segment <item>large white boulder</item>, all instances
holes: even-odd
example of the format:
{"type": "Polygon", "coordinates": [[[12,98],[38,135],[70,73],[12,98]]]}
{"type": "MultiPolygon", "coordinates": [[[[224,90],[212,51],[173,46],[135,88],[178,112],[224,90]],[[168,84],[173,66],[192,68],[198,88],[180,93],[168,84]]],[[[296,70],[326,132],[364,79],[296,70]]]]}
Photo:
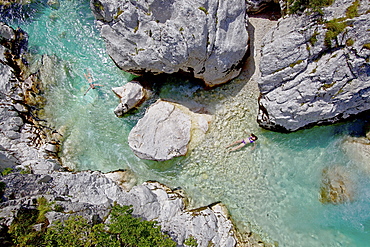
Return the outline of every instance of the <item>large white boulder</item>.
{"type": "Polygon", "coordinates": [[[203,79],[207,86],[213,86],[227,82],[237,76],[241,70],[241,63],[248,49],[248,35],[246,27],[246,4],[244,0],[222,1],[212,0],[190,1],[176,0],[149,0],[125,1],[111,0],[91,0],[91,8],[97,20],[101,30],[101,34],[107,44],[107,50],[110,56],[120,68],[126,71],[139,74],[150,72],[155,74],[162,73],[174,73],[180,71],[193,73],[195,78],[203,79]]]}
{"type": "Polygon", "coordinates": [[[138,121],[137,125],[131,130],[128,139],[129,146],[138,157],[142,159],[155,160],[161,161],[170,159],[176,157],[186,155],[191,139],[196,142],[208,129],[208,123],[210,120],[210,116],[206,114],[201,114],[195,113],[180,104],[160,100],[149,107],[144,117],[138,121]]]}

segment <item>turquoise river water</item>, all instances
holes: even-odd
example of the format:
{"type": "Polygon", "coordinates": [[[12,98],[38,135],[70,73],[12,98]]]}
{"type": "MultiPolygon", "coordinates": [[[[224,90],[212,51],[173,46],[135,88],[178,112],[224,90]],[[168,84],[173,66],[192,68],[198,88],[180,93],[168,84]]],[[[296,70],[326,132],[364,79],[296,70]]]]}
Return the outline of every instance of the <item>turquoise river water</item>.
{"type": "Polygon", "coordinates": [[[257,108],[257,95],[250,92],[243,92],[243,88],[248,86],[248,82],[237,80],[216,89],[205,91],[199,86],[184,80],[170,80],[158,87],[153,99],[160,97],[200,105],[213,114],[214,118],[204,139],[188,156],[165,162],[151,162],[138,159],[127,146],[128,132],[143,115],[148,103],[124,118],[117,118],[113,112],[119,100],[111,91],[111,87],[121,86],[134,77],[118,69],[106,53],[104,41],[100,37],[88,1],[76,0],[60,0],[60,8],[54,9],[42,2],[37,2],[27,7],[13,8],[12,17],[8,11],[1,13],[1,19],[14,27],[20,27],[29,34],[29,51],[36,55],[48,54],[57,61],[48,71],[49,77],[45,118],[64,135],[64,141],[61,153],[64,164],[78,170],[99,170],[105,172],[120,169],[131,169],[138,177],[139,182],[157,180],[171,187],[182,187],[190,197],[192,206],[197,207],[220,201],[226,205],[238,227],[251,230],[261,235],[262,240],[282,246],[370,246],[370,180],[364,164],[349,155],[342,146],[349,135],[360,135],[363,121],[357,120],[331,126],[318,127],[289,134],[282,134],[264,130],[258,127],[255,120],[257,108]],[[331,166],[343,166],[356,187],[355,201],[337,205],[323,204],[319,201],[322,170],[331,166]],[[233,153],[227,153],[224,148],[226,144],[240,138],[244,130],[253,132],[259,136],[258,144],[254,150],[248,147],[233,153]],[[84,74],[89,70],[95,80],[104,86],[95,90],[91,90],[84,96],[88,86],[84,74]]]}

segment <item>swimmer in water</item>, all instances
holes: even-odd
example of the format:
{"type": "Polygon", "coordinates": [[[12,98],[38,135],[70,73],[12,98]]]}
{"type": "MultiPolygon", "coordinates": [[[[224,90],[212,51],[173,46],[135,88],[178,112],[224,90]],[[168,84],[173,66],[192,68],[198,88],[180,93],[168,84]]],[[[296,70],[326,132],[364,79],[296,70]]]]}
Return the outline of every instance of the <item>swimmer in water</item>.
{"type": "Polygon", "coordinates": [[[258,137],[252,133],[251,133],[249,137],[245,139],[242,139],[238,140],[231,144],[226,147],[227,148],[228,148],[237,144],[239,144],[231,149],[230,152],[233,151],[237,150],[243,147],[247,144],[249,143],[253,143],[254,145],[253,150],[255,147],[255,143],[258,139],[258,137]]]}
{"type": "Polygon", "coordinates": [[[90,72],[86,73],[88,74],[84,74],[84,75],[87,80],[89,84],[89,88],[87,90],[84,94],[84,97],[90,89],[96,89],[96,87],[100,87],[104,85],[98,84],[93,83],[93,79],[90,72]]]}

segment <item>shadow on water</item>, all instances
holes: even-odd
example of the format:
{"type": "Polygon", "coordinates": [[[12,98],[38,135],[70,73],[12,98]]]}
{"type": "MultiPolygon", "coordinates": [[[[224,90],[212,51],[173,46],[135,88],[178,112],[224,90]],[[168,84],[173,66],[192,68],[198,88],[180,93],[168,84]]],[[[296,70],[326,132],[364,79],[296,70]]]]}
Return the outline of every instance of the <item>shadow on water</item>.
{"type": "Polygon", "coordinates": [[[16,25],[18,25],[21,23],[26,24],[33,21],[38,19],[43,13],[43,11],[47,8],[51,8],[47,4],[45,0],[38,0],[28,4],[22,4],[16,3],[9,5],[1,5],[0,8],[0,22],[8,23],[12,23],[16,25]]]}
{"type": "Polygon", "coordinates": [[[182,157],[180,157],[174,158],[170,160],[164,161],[160,161],[142,160],[145,165],[153,172],[169,177],[176,177],[182,169],[183,163],[183,162],[186,158],[186,156],[182,157]]]}

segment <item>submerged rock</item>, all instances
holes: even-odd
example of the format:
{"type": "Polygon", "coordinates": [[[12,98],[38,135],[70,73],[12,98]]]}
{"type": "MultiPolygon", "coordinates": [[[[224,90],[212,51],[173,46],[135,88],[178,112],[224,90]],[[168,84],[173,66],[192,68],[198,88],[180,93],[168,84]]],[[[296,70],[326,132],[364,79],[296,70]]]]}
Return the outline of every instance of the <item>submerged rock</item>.
{"type": "Polygon", "coordinates": [[[145,99],[147,95],[146,91],[147,90],[138,83],[134,82],[129,82],[124,85],[124,86],[112,88],[112,90],[120,99],[120,104],[115,108],[114,113],[119,117],[123,116],[126,113],[130,110],[140,105],[145,99]]]}
{"type": "Polygon", "coordinates": [[[329,167],[323,170],[323,174],[321,191],[321,196],[320,201],[323,203],[329,203],[338,204],[353,201],[354,199],[355,190],[354,181],[351,180],[350,173],[345,167],[339,166],[332,166],[334,167],[329,167]]]}
{"type": "Polygon", "coordinates": [[[208,123],[210,120],[210,116],[206,114],[198,114],[191,111],[187,108],[181,105],[161,100],[158,101],[149,107],[144,117],[138,121],[137,125],[133,128],[129,134],[128,141],[130,147],[137,156],[142,159],[156,160],[160,161],[167,160],[180,156],[186,155],[190,141],[192,136],[196,139],[195,133],[205,133],[208,129],[208,123]]]}
{"type": "Polygon", "coordinates": [[[259,85],[261,96],[259,102],[260,108],[258,116],[258,123],[264,128],[281,131],[294,131],[313,124],[332,123],[341,120],[370,109],[369,93],[370,67],[369,63],[370,55],[370,40],[369,36],[370,20],[369,6],[367,1],[359,1],[338,0],[331,6],[323,9],[324,16],[311,14],[293,15],[280,19],[276,27],[265,36],[262,51],[262,56],[260,64],[261,78],[259,85]],[[349,12],[348,8],[352,8],[352,12],[349,12]]]}
{"type": "Polygon", "coordinates": [[[143,1],[145,0],[131,1],[91,0],[91,7],[100,27],[102,37],[106,40],[108,53],[119,67],[126,71],[138,74],[149,72],[156,74],[161,73],[174,73],[180,71],[192,73],[195,77],[203,80],[210,87],[224,83],[236,77],[241,71],[240,65],[247,51],[248,35],[246,28],[246,6],[244,0],[225,1],[208,0],[196,1],[192,0],[188,1],[176,0],[167,1],[157,0],[143,1]]]}

